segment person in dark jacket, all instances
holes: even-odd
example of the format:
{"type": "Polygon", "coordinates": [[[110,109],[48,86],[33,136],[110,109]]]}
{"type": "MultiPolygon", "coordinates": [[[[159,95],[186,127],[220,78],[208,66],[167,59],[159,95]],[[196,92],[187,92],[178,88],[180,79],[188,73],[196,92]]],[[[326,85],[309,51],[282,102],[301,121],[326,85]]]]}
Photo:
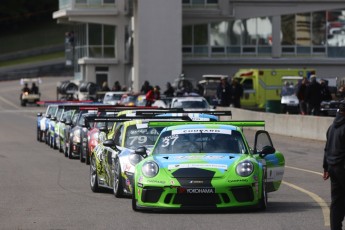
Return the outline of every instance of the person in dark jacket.
{"type": "Polygon", "coordinates": [[[237,108],[241,108],[241,105],[240,100],[243,95],[243,88],[241,84],[239,83],[237,79],[233,78],[232,81],[231,88],[232,86],[232,97],[231,101],[232,101],[234,107],[237,108]]]}
{"type": "Polygon", "coordinates": [[[310,79],[310,85],[309,83],[307,87],[306,90],[305,100],[307,104],[308,115],[319,115],[320,109],[321,99],[322,101],[321,87],[320,83],[317,82],[316,77],[315,75],[312,75],[310,79]]]}
{"type": "Polygon", "coordinates": [[[143,94],[147,94],[150,90],[153,90],[153,88],[150,84],[149,81],[145,81],[141,88],[140,92],[143,94]]]}
{"type": "Polygon", "coordinates": [[[230,106],[231,102],[232,94],[232,89],[230,84],[228,82],[226,77],[222,78],[220,83],[219,84],[217,88],[217,97],[220,101],[219,105],[222,106],[230,106]]]}
{"type": "Polygon", "coordinates": [[[167,82],[166,87],[166,89],[163,94],[167,97],[174,97],[174,93],[175,91],[170,82],[167,82]]]}
{"type": "Polygon", "coordinates": [[[299,101],[299,107],[301,116],[302,115],[306,115],[307,113],[307,105],[305,100],[306,90],[308,83],[309,83],[307,78],[303,78],[301,82],[298,86],[297,90],[296,95],[299,101]]]}
{"type": "Polygon", "coordinates": [[[327,132],[327,138],[324,153],[323,167],[324,171],[323,175],[323,179],[326,180],[330,177],[331,183],[331,201],[330,214],[331,230],[342,230],[342,223],[344,219],[345,211],[345,140],[345,102],[340,104],[337,114],[333,122],[330,126],[327,132]]]}

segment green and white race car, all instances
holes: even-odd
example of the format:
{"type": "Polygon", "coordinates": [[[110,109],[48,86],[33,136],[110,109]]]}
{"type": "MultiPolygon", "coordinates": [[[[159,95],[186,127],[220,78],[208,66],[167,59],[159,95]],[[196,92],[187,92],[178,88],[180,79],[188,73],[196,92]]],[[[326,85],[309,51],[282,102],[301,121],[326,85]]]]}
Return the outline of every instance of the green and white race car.
{"type": "MultiPolygon", "coordinates": [[[[145,155],[145,151],[135,151],[140,156],[146,158],[136,165],[134,175],[132,203],[133,210],[158,210],[187,209],[198,210],[202,209],[253,208],[263,210],[267,207],[267,192],[273,192],[279,189],[284,173],[285,160],[283,154],[275,150],[268,132],[261,130],[257,131],[255,138],[254,149],[250,148],[241,128],[247,126],[265,126],[263,121],[223,121],[219,122],[200,122],[196,124],[185,122],[169,122],[161,133],[149,156],[145,155]]],[[[149,127],[162,126],[162,122],[149,122],[149,127]]]]}

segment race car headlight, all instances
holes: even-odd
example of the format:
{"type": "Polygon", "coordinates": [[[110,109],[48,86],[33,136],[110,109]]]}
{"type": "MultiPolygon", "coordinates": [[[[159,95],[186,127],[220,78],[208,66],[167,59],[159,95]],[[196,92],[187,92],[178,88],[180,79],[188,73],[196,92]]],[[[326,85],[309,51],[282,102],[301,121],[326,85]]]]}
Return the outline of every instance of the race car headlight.
{"type": "Polygon", "coordinates": [[[159,171],[159,167],[156,162],[151,161],[147,161],[149,162],[145,162],[142,167],[142,172],[145,177],[150,177],[150,178],[155,176],[157,175],[159,171]]]}
{"type": "Polygon", "coordinates": [[[99,142],[104,142],[106,139],[106,134],[102,132],[100,134],[99,132],[98,139],[99,142]]]}
{"type": "Polygon", "coordinates": [[[246,177],[248,176],[253,172],[254,168],[253,163],[250,161],[242,161],[244,162],[240,162],[237,166],[236,168],[236,172],[239,176],[246,177]]]}
{"type": "Polygon", "coordinates": [[[131,155],[130,153],[129,159],[130,163],[134,166],[139,163],[139,162],[143,160],[143,157],[138,154],[132,153],[131,155]]]}
{"type": "Polygon", "coordinates": [[[73,140],[72,138],[73,142],[78,143],[82,142],[81,141],[80,136],[80,130],[78,129],[79,130],[75,130],[73,133],[73,140]]]}

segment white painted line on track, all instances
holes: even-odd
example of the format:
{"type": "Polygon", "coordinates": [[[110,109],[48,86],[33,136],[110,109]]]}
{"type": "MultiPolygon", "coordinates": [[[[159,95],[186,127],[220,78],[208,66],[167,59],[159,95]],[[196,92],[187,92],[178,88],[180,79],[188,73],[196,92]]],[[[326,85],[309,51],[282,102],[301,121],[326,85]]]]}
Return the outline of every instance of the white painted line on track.
{"type": "MultiPolygon", "coordinates": [[[[327,203],[321,197],[316,194],[302,188],[293,184],[284,181],[281,182],[286,185],[304,193],[311,197],[314,200],[318,203],[322,210],[322,211],[324,218],[324,225],[326,226],[330,226],[330,211],[327,203]]],[[[306,172],[314,174],[321,176],[323,176],[323,174],[319,172],[314,171],[290,166],[284,166],[287,168],[306,172]]]]}
{"type": "Polygon", "coordinates": [[[284,167],[288,168],[298,170],[311,173],[323,176],[323,174],[322,173],[310,170],[303,169],[295,167],[287,166],[284,167]]]}
{"type": "Polygon", "coordinates": [[[316,194],[304,189],[293,184],[289,183],[285,181],[282,181],[282,183],[297,190],[307,194],[308,195],[314,200],[318,203],[322,210],[323,215],[324,219],[324,225],[326,226],[330,226],[330,211],[328,206],[326,202],[321,197],[316,194]]]}
{"type": "Polygon", "coordinates": [[[15,108],[19,109],[20,107],[17,105],[4,98],[1,96],[0,95],[0,100],[9,105],[14,107],[15,108]]]}

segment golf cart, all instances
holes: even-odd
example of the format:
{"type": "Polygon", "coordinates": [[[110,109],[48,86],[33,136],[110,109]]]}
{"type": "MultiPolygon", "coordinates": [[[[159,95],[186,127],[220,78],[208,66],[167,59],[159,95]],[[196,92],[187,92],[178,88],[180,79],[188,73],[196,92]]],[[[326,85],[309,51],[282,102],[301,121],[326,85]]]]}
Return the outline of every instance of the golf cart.
{"type": "Polygon", "coordinates": [[[35,104],[38,106],[37,102],[40,101],[40,95],[39,88],[39,84],[41,84],[41,79],[39,78],[23,78],[20,80],[20,84],[23,86],[20,97],[20,102],[21,106],[25,106],[28,104],[35,104]]]}

